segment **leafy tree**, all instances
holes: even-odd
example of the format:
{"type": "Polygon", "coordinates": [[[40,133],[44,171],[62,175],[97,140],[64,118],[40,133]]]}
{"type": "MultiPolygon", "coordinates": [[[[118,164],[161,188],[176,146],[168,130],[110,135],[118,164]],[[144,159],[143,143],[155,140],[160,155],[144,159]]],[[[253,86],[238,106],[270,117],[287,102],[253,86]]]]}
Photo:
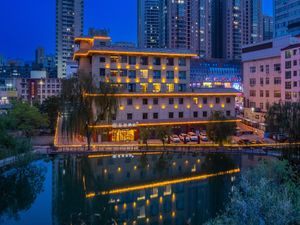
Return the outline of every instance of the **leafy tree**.
{"type": "Polygon", "coordinates": [[[49,127],[53,133],[54,131],[56,126],[56,122],[57,118],[60,108],[61,103],[60,96],[51,96],[43,101],[43,102],[39,107],[40,111],[44,114],[46,114],[48,115],[49,127]]]}
{"type": "Polygon", "coordinates": [[[271,133],[280,133],[287,134],[289,140],[291,141],[300,140],[300,103],[291,103],[289,102],[283,103],[279,102],[281,103],[276,103],[270,107],[266,115],[266,119],[267,131],[271,133]]]}
{"type": "Polygon", "coordinates": [[[164,150],[165,148],[165,141],[171,133],[171,128],[168,126],[158,126],[155,128],[156,138],[157,138],[162,141],[163,145],[164,150]]]}
{"type": "Polygon", "coordinates": [[[151,128],[144,127],[140,127],[142,128],[139,128],[139,136],[141,140],[142,140],[145,145],[146,143],[147,150],[148,148],[148,141],[151,136],[151,130],[152,132],[151,128]]]}
{"type": "Polygon", "coordinates": [[[208,136],[213,142],[217,143],[221,146],[230,136],[234,135],[236,128],[236,123],[231,123],[223,122],[228,119],[224,116],[223,112],[219,111],[213,111],[209,119],[211,121],[218,121],[220,122],[212,123],[208,123],[206,127],[208,136]]]}
{"type": "Polygon", "coordinates": [[[280,161],[276,159],[261,162],[258,166],[251,170],[247,171],[242,174],[240,182],[234,190],[229,203],[223,213],[207,223],[207,225],[224,225],[229,224],[242,225],[263,224],[267,225],[300,224],[300,190],[299,177],[287,161],[280,161]]]}
{"type": "Polygon", "coordinates": [[[99,87],[95,85],[92,75],[79,72],[78,77],[63,81],[62,96],[62,102],[64,103],[63,110],[63,115],[62,131],[66,133],[68,137],[72,138],[77,135],[85,136],[87,140],[88,150],[90,150],[92,134],[91,126],[101,123],[109,123],[116,113],[117,107],[117,98],[112,94],[116,93],[117,89],[109,83],[101,83],[99,87]],[[84,95],[87,93],[98,93],[103,95],[97,97],[84,95]]]}
{"type": "Polygon", "coordinates": [[[46,115],[45,114],[41,114],[39,110],[35,107],[31,106],[27,103],[18,101],[15,101],[11,110],[9,110],[7,115],[9,126],[9,128],[13,130],[22,131],[25,135],[27,137],[31,137],[33,134],[35,129],[43,128],[48,126],[48,120],[46,115]]]}

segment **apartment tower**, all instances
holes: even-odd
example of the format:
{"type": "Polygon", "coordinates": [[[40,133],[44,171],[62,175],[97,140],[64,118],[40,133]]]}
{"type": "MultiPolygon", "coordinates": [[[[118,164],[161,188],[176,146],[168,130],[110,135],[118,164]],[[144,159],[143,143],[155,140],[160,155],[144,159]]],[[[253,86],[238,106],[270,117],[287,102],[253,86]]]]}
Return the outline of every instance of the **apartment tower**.
{"type": "Polygon", "coordinates": [[[74,51],[75,44],[74,43],[74,37],[78,36],[82,36],[83,32],[83,20],[84,0],[56,0],[56,52],[57,74],[60,79],[66,77],[66,62],[72,59],[74,51]]]}

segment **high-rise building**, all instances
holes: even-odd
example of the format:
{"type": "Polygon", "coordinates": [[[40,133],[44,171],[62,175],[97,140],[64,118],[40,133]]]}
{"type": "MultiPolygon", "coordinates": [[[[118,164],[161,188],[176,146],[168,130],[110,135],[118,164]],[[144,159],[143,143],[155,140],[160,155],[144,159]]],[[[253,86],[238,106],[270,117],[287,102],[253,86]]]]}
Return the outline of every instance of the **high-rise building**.
{"type": "Polygon", "coordinates": [[[241,3],[241,17],[242,43],[243,45],[254,44],[263,41],[263,21],[262,4],[262,0],[242,0],[241,3]]]}
{"type": "Polygon", "coordinates": [[[139,47],[151,48],[153,47],[186,48],[198,53],[201,58],[213,58],[240,59],[241,55],[241,47],[245,44],[257,43],[263,40],[262,15],[262,5],[261,0],[164,0],[143,0],[138,2],[138,31],[139,47]]]}
{"type": "Polygon", "coordinates": [[[35,62],[38,66],[39,65],[43,64],[45,56],[45,51],[43,47],[38,47],[35,52],[35,62]]]}
{"type": "Polygon", "coordinates": [[[295,36],[300,34],[300,1],[298,0],[273,0],[273,4],[274,26],[274,36],[277,37],[284,36],[288,34],[295,36]]]}
{"type": "Polygon", "coordinates": [[[75,46],[74,41],[74,37],[78,36],[82,36],[83,32],[83,18],[84,0],[56,0],[56,50],[57,70],[58,70],[57,74],[60,79],[66,76],[66,62],[72,58],[75,46]]]}
{"type": "Polygon", "coordinates": [[[198,0],[142,0],[138,2],[138,46],[144,48],[166,48],[189,49],[195,52],[199,52],[199,38],[198,40],[199,26],[198,11],[199,9],[198,0]]]}
{"type": "Polygon", "coordinates": [[[264,40],[269,40],[273,38],[273,28],[274,24],[273,23],[273,17],[266,15],[264,15],[263,18],[263,40],[266,41],[264,40]]]}

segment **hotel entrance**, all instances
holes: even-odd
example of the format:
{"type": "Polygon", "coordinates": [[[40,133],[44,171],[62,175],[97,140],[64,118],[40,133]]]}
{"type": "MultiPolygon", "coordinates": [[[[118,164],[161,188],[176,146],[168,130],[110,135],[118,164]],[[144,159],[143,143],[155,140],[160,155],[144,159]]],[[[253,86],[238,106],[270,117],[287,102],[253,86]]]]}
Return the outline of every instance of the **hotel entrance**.
{"type": "Polygon", "coordinates": [[[115,129],[111,131],[111,141],[116,142],[135,141],[136,133],[137,133],[136,129],[115,129]]]}

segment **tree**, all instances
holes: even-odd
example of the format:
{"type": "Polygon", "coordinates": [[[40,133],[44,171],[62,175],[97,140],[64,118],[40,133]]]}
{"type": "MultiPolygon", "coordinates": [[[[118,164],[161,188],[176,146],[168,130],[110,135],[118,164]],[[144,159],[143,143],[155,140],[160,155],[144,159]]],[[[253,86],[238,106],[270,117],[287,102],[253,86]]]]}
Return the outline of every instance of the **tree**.
{"type": "Polygon", "coordinates": [[[171,133],[171,128],[168,126],[158,126],[155,128],[156,138],[157,138],[162,141],[163,145],[164,150],[165,148],[165,141],[171,133]]]}
{"type": "Polygon", "coordinates": [[[284,104],[280,102],[281,103],[276,103],[270,107],[266,115],[266,118],[267,132],[274,133],[278,133],[287,134],[287,136],[290,142],[291,141],[300,140],[300,103],[292,103],[288,102],[284,103],[284,104]]]}
{"type": "Polygon", "coordinates": [[[41,114],[39,110],[35,107],[31,106],[27,103],[18,101],[15,101],[11,110],[9,110],[7,116],[10,129],[14,130],[21,131],[25,134],[26,137],[31,137],[36,129],[48,127],[48,122],[47,115],[43,114],[41,114]]]}
{"type": "Polygon", "coordinates": [[[91,126],[101,123],[110,123],[117,110],[117,100],[114,95],[117,90],[114,86],[108,83],[101,83],[99,87],[95,85],[92,75],[79,72],[77,77],[72,78],[68,80],[63,80],[62,90],[63,114],[62,127],[62,131],[66,133],[68,137],[72,138],[77,135],[81,135],[86,137],[88,148],[90,150],[92,134],[92,130],[91,126]],[[96,94],[94,93],[102,94],[99,96],[87,96],[84,94],[96,94]]]}
{"type": "Polygon", "coordinates": [[[220,121],[218,122],[208,123],[206,127],[207,131],[208,138],[212,140],[213,142],[217,143],[221,146],[223,145],[224,141],[226,141],[230,136],[234,135],[236,128],[236,123],[232,122],[233,123],[223,122],[228,119],[224,116],[223,112],[219,111],[213,111],[209,119],[211,121],[220,121]]]}
{"type": "Polygon", "coordinates": [[[148,140],[151,136],[151,128],[144,127],[140,127],[142,128],[139,128],[139,136],[141,140],[142,140],[145,145],[146,143],[147,150],[148,148],[148,140]]]}
{"type": "Polygon", "coordinates": [[[275,159],[263,161],[255,168],[247,171],[242,174],[240,182],[237,186],[232,194],[231,199],[224,212],[220,215],[208,222],[207,225],[229,224],[242,225],[262,224],[269,225],[294,224],[300,224],[300,189],[299,178],[296,173],[287,161],[282,161],[275,159]]]}
{"type": "Polygon", "coordinates": [[[49,127],[53,133],[54,131],[56,126],[56,122],[58,114],[60,109],[61,101],[60,96],[51,96],[43,101],[43,102],[39,107],[40,111],[44,114],[46,114],[48,115],[49,127]]]}

